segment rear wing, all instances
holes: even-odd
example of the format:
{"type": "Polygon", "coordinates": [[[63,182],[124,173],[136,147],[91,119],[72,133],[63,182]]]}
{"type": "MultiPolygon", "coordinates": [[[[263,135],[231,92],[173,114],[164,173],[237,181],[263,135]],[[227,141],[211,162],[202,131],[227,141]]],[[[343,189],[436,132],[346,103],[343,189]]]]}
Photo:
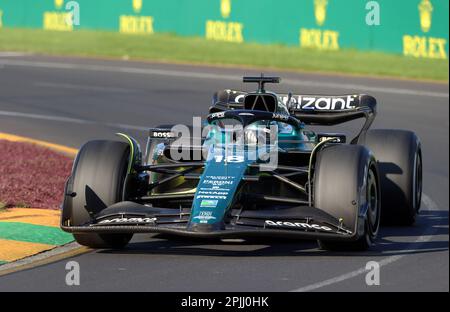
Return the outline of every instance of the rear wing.
{"type": "Polygon", "coordinates": [[[280,95],[280,100],[285,103],[291,115],[297,118],[306,124],[323,125],[334,125],[360,118],[373,119],[376,114],[376,99],[369,95],[361,94],[363,95],[346,95],[336,96],[314,95],[280,95]]]}
{"type": "MultiPolygon", "coordinates": [[[[361,118],[365,118],[366,120],[359,134],[354,138],[352,142],[356,142],[362,137],[372,124],[377,112],[377,102],[375,98],[369,95],[364,94],[356,95],[340,95],[336,96],[324,95],[305,95],[283,94],[277,94],[279,101],[285,104],[291,116],[295,117],[303,123],[311,125],[335,125],[361,118]]],[[[213,97],[213,105],[208,112],[213,113],[233,109],[244,109],[244,99],[249,93],[241,91],[231,90],[224,90],[215,93],[213,97]]]]}
{"type": "MultiPolygon", "coordinates": [[[[375,116],[377,103],[375,98],[369,95],[342,95],[338,96],[320,95],[306,95],[278,94],[278,99],[286,105],[291,115],[299,119],[305,124],[328,125],[334,125],[359,118],[375,116]]],[[[247,95],[247,92],[232,90],[224,90],[215,93],[213,97],[213,105],[210,109],[210,113],[232,109],[244,109],[244,99],[247,95]]]]}

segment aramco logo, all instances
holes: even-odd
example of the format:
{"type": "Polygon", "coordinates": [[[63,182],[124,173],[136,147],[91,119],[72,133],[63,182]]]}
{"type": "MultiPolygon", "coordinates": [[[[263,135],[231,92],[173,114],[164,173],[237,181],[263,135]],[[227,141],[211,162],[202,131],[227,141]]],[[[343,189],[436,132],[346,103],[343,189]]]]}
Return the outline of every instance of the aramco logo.
{"type": "Polygon", "coordinates": [[[418,6],[420,18],[420,24],[422,31],[426,33],[430,30],[432,22],[432,15],[433,7],[430,1],[431,0],[422,0],[418,6]]]}

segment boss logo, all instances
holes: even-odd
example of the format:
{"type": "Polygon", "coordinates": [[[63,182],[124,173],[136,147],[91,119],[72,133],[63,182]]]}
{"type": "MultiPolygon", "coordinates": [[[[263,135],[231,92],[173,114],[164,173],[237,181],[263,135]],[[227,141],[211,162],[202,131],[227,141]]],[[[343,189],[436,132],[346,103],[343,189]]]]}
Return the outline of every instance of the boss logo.
{"type": "Polygon", "coordinates": [[[151,133],[151,137],[156,138],[172,138],[176,137],[175,133],[169,132],[157,131],[155,131],[151,133]]]}

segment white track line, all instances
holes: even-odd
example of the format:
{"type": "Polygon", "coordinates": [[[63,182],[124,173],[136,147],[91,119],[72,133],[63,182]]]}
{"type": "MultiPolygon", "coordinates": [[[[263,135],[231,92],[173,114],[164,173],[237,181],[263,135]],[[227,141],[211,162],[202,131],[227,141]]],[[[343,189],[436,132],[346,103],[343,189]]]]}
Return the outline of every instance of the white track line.
{"type": "Polygon", "coordinates": [[[430,197],[425,194],[422,194],[422,203],[427,207],[429,211],[436,211],[441,210],[438,207],[438,206],[430,197]]]}
{"type": "Polygon", "coordinates": [[[17,57],[29,55],[29,53],[17,52],[10,52],[6,51],[4,52],[0,52],[0,57],[17,57]]]}
{"type": "Polygon", "coordinates": [[[128,93],[135,92],[135,90],[114,87],[94,86],[83,85],[75,84],[62,83],[42,82],[38,82],[33,84],[36,86],[49,88],[64,89],[85,90],[90,91],[111,92],[128,93]]]}
{"type": "MultiPolygon", "coordinates": [[[[319,282],[298,288],[290,291],[293,292],[305,292],[312,291],[344,281],[358,276],[368,272],[365,267],[363,267],[356,270],[319,282]]],[[[387,257],[377,262],[379,263],[380,267],[388,265],[401,259],[407,255],[405,253],[400,255],[395,255],[387,257]]],[[[439,210],[437,205],[430,197],[423,193],[422,199],[422,203],[428,208],[428,211],[433,210],[439,210]]],[[[413,242],[410,245],[422,244],[431,240],[433,235],[437,230],[436,229],[426,234],[419,237],[413,242]]]]}
{"type": "Polygon", "coordinates": [[[104,126],[121,129],[127,130],[146,131],[150,128],[149,127],[130,125],[126,124],[104,123],[91,120],[74,118],[65,117],[61,116],[43,115],[39,114],[25,113],[8,111],[4,111],[0,110],[0,116],[16,117],[23,118],[40,120],[44,120],[60,122],[82,124],[99,125],[104,126]]]}
{"type": "MultiPolygon", "coordinates": [[[[115,66],[88,64],[81,64],[53,62],[31,61],[0,59],[0,65],[9,66],[17,66],[54,69],[75,70],[80,70],[134,74],[153,75],[157,75],[180,78],[189,78],[225,80],[235,81],[239,81],[240,77],[233,75],[221,74],[217,74],[202,72],[158,69],[142,68],[119,66],[115,66]]],[[[449,98],[449,94],[444,92],[437,92],[409,89],[402,89],[386,87],[376,87],[368,85],[337,83],[290,79],[284,79],[283,83],[296,86],[323,87],[329,88],[368,92],[377,92],[391,94],[396,94],[428,97],[449,98]]]]}
{"type": "Polygon", "coordinates": [[[87,120],[82,119],[72,118],[60,116],[45,115],[39,114],[25,113],[10,111],[5,111],[1,110],[0,112],[0,116],[19,117],[31,119],[32,119],[55,121],[72,123],[83,124],[95,124],[95,122],[87,120]]]}

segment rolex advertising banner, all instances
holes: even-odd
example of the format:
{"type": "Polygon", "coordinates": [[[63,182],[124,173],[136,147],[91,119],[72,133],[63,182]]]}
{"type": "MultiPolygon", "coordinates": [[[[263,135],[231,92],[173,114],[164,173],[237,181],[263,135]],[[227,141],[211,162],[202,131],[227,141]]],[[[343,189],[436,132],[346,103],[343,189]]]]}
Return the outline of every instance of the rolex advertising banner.
{"type": "Polygon", "coordinates": [[[449,0],[379,0],[375,1],[355,0],[160,0],[0,0],[0,27],[36,28],[61,31],[100,30],[119,32],[130,35],[137,34],[151,35],[155,33],[172,33],[182,36],[200,36],[209,40],[233,42],[237,44],[245,42],[254,42],[266,44],[282,44],[314,49],[334,51],[344,49],[391,52],[419,58],[448,59],[449,0]]]}

